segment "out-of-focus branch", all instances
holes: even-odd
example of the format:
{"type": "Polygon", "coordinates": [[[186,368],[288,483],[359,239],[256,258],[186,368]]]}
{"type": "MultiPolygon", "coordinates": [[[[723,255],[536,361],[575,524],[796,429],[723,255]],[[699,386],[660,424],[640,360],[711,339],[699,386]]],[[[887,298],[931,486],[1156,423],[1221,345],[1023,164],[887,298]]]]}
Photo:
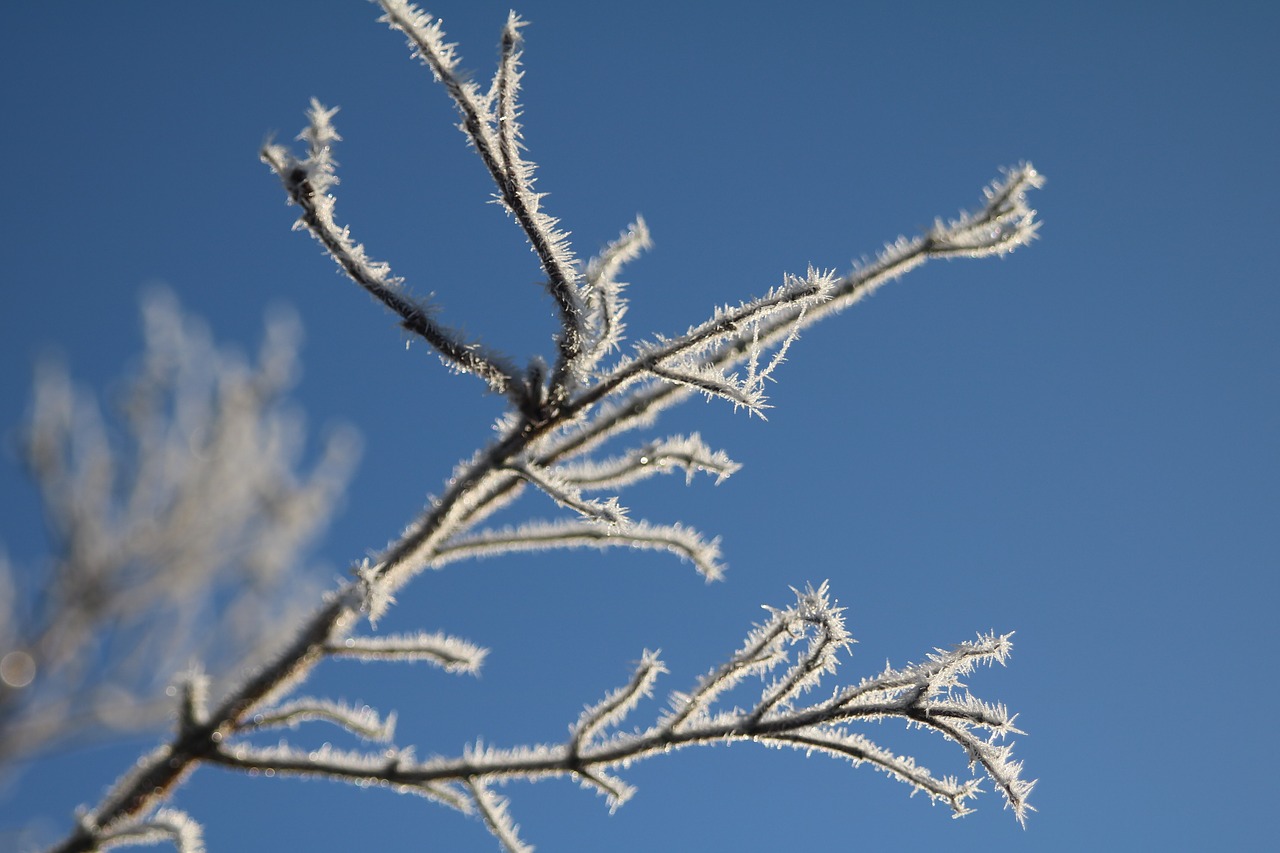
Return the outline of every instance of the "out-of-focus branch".
{"type": "Polygon", "coordinates": [[[0,584],[11,588],[0,602],[0,717],[0,764],[106,730],[135,730],[156,726],[172,713],[166,690],[175,674],[197,659],[219,675],[275,646],[295,628],[298,607],[319,590],[299,569],[307,548],[329,522],[352,471],[359,444],[351,429],[334,432],[309,470],[299,465],[304,440],[302,420],[284,396],[295,379],[299,329],[296,318],[282,315],[271,320],[256,364],[215,346],[204,326],[182,314],[172,296],[158,291],[143,303],[147,349],[141,366],[122,396],[118,431],[56,365],[46,364],[37,373],[35,399],[25,433],[26,461],[42,497],[55,549],[41,589],[20,589],[13,571],[0,566],[0,584]]]}

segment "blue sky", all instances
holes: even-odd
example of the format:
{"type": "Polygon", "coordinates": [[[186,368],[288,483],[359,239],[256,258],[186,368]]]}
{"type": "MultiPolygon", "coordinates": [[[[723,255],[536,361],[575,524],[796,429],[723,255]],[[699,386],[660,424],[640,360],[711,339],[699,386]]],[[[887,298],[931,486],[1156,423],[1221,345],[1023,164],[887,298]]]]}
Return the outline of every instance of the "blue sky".
{"type": "MultiPolygon", "coordinates": [[[[586,257],[642,212],[656,247],[629,270],[632,338],[682,330],[718,305],[761,292],[809,264],[835,268],[976,201],[1000,166],[1030,159],[1049,181],[1033,201],[1045,221],[1040,242],[1003,260],[935,262],[805,335],[781,370],[767,423],[697,400],[663,422],[664,434],[696,429],[746,467],[723,485],[653,482],[624,496],[636,517],[685,522],[724,538],[729,580],[707,587],[687,565],[652,555],[583,553],[456,564],[406,590],[389,628],[449,630],[493,649],[480,680],[423,670],[326,666],[314,690],[399,711],[402,739],[425,753],[453,754],[478,737],[499,745],[559,739],[584,705],[625,680],[643,648],[661,648],[671,671],[658,690],[682,689],[736,646],[763,604],[786,604],[790,586],[829,579],[860,642],[842,672],[851,680],[990,629],[1018,631],[1011,666],[974,677],[976,691],[1021,713],[1018,752],[1039,784],[1025,831],[990,793],[962,822],[869,769],[749,747],[682,752],[629,770],[639,795],[612,817],[596,795],[559,781],[506,788],[526,836],[543,850],[759,849],[890,844],[958,850],[1245,849],[1273,836],[1275,664],[1280,453],[1280,305],[1275,268],[1280,13],[1270,4],[771,3],[526,4],[525,136],[548,200],[586,257]]],[[[0,39],[7,284],[0,291],[0,424],[12,429],[27,408],[34,357],[56,350],[86,386],[106,389],[139,349],[138,294],[164,282],[224,340],[254,348],[268,306],[294,305],[308,330],[299,398],[316,433],[341,421],[359,426],[367,449],[344,511],[316,553],[317,575],[328,578],[394,535],[486,433],[500,403],[406,342],[389,317],[337,274],[294,220],[256,150],[270,131],[291,138],[311,96],[339,106],[340,211],[370,248],[474,335],[520,358],[548,349],[555,322],[520,234],[487,199],[487,177],[456,131],[449,102],[365,2],[20,5],[6,11],[0,39]]],[[[210,851],[495,849],[480,825],[417,799],[326,784],[245,778],[205,768],[175,798],[205,826],[210,851]]],[[[36,839],[51,841],[153,738],[51,756],[0,787],[0,833],[32,821],[36,839]]],[[[0,475],[1,537],[17,562],[36,567],[44,545],[34,492],[10,454],[0,475]]],[[[446,0],[434,7],[471,68],[487,78],[507,5],[446,0]]],[[[963,771],[960,755],[920,734],[886,730],[884,738],[936,770],[963,771]]]]}

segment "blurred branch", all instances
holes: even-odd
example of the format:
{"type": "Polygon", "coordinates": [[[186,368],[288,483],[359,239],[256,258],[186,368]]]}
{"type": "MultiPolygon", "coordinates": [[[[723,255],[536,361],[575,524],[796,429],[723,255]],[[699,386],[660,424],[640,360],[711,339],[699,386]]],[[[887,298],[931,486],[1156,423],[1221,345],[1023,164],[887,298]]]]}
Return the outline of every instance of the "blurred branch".
{"type": "Polygon", "coordinates": [[[120,399],[119,431],[105,421],[95,401],[73,387],[62,368],[46,363],[37,371],[34,402],[23,442],[27,464],[41,495],[55,549],[40,589],[20,590],[13,569],[0,564],[0,583],[11,591],[0,602],[0,764],[108,730],[149,729],[172,714],[166,691],[174,674],[196,660],[220,675],[278,645],[294,628],[300,607],[317,587],[299,572],[305,551],[328,523],[352,473],[359,442],[350,429],[335,431],[309,470],[300,469],[298,455],[305,442],[301,418],[284,397],[296,378],[299,326],[293,315],[278,315],[269,323],[256,364],[216,347],[204,326],[182,314],[171,294],[157,291],[143,302],[146,354],[120,399]]]}

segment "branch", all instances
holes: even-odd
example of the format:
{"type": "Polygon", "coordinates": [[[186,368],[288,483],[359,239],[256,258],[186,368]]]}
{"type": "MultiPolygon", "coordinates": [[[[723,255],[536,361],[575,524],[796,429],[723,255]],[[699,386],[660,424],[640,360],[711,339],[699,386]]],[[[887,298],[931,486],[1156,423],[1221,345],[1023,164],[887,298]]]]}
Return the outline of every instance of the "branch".
{"type": "Polygon", "coordinates": [[[622,266],[653,245],[644,219],[638,216],[632,225],[589,262],[586,270],[584,295],[588,314],[588,344],[581,366],[584,373],[591,371],[603,357],[620,346],[624,327],[621,321],[627,309],[621,294],[624,285],[616,277],[622,266]]]}
{"type": "Polygon", "coordinates": [[[413,635],[398,635],[359,637],[347,637],[337,644],[329,646],[326,650],[330,656],[338,658],[346,657],[369,661],[426,661],[440,666],[449,672],[478,673],[489,650],[459,639],[439,633],[421,632],[413,635]]]}
{"type": "Polygon", "coordinates": [[[717,485],[742,468],[722,451],[712,451],[696,432],[688,436],[675,436],[653,442],[619,456],[599,461],[590,460],[559,466],[555,469],[561,478],[583,489],[616,489],[631,485],[644,479],[680,468],[685,470],[687,484],[691,483],[695,474],[700,471],[713,475],[717,485]]]}
{"type": "MultiPolygon", "coordinates": [[[[991,635],[930,656],[927,663],[888,671],[832,698],[803,706],[795,700],[837,668],[837,651],[850,645],[840,608],[834,605],[825,586],[798,592],[794,606],[769,610],[771,617],[753,630],[746,643],[729,661],[706,676],[692,693],[671,696],[672,711],[641,732],[618,732],[666,668],[654,653],[646,652],[629,682],[583,712],[566,743],[503,749],[476,746],[459,758],[415,762],[402,750],[391,760],[326,751],[312,754],[283,747],[266,751],[232,744],[221,746],[209,760],[226,765],[300,776],[371,780],[388,785],[431,790],[460,784],[480,796],[492,783],[570,776],[606,792],[614,808],[630,795],[630,787],[611,775],[611,770],[678,748],[721,743],[758,742],[823,753],[878,767],[934,799],[948,803],[957,817],[970,812],[967,802],[979,792],[978,781],[936,776],[909,758],[896,755],[846,726],[894,718],[936,732],[957,743],[997,786],[1021,823],[1031,809],[1026,799],[1035,783],[1021,779],[1021,764],[1011,759],[1011,747],[994,741],[1015,730],[1005,709],[952,693],[958,678],[980,663],[1003,662],[1010,648],[1008,637],[991,635]],[[750,675],[762,675],[781,666],[784,674],[764,688],[752,707],[714,711],[715,700],[750,675]],[[791,649],[808,639],[804,652],[793,655],[791,649]]],[[[513,829],[505,815],[505,800],[501,818],[485,818],[496,835],[513,829]]],[[[482,813],[489,806],[476,800],[482,813]]]]}
{"type": "Polygon", "coordinates": [[[273,708],[262,710],[236,728],[241,732],[249,732],[275,728],[297,728],[302,722],[323,721],[340,727],[365,740],[380,742],[389,742],[394,734],[396,716],[392,713],[384,719],[368,706],[355,707],[325,699],[304,698],[273,708]]]}
{"type": "Polygon", "coordinates": [[[743,341],[758,344],[748,349],[746,361],[758,356],[762,328],[774,328],[777,316],[787,317],[786,326],[794,332],[806,310],[827,301],[835,281],[833,275],[810,268],[805,278],[787,275],[783,287],[771,290],[763,297],[729,308],[718,309],[709,320],[688,330],[684,336],[671,340],[663,339],[640,345],[633,360],[620,366],[574,401],[577,406],[585,406],[647,375],[675,384],[690,386],[710,396],[720,396],[758,415],[764,406],[763,384],[775,364],[762,373],[751,370],[743,381],[727,375],[711,356],[726,346],[743,341]]]}
{"type": "Polygon", "coordinates": [[[574,510],[588,520],[601,523],[611,528],[617,528],[627,523],[626,509],[619,504],[616,497],[601,501],[583,497],[577,485],[563,478],[550,469],[540,469],[527,462],[511,462],[506,468],[552,498],[556,503],[574,510]]]}
{"type": "Polygon", "coordinates": [[[284,146],[268,144],[261,150],[261,159],[280,177],[291,203],[303,209],[298,224],[310,232],[322,245],[348,277],[397,315],[403,328],[427,341],[451,368],[480,377],[492,391],[509,396],[518,404],[524,389],[516,378],[518,370],[503,357],[474,342],[468,342],[456,331],[436,321],[431,307],[407,296],[401,278],[392,275],[387,264],[369,259],[363,245],[353,242],[348,228],[338,226],[333,217],[337,199],[326,190],[336,182],[332,145],[340,138],[333,129],[331,119],[336,112],[313,100],[309,113],[310,125],[299,137],[309,143],[309,157],[300,161],[284,146]]]}
{"type": "Polygon", "coordinates": [[[645,522],[632,522],[614,529],[596,523],[575,521],[555,522],[531,522],[517,527],[482,531],[452,540],[438,548],[432,566],[436,568],[464,559],[563,548],[592,547],[600,550],[617,547],[667,551],[693,563],[707,581],[721,580],[724,574],[718,538],[708,541],[695,531],[680,524],[656,525],[645,522]]]}
{"type": "Polygon", "coordinates": [[[455,46],[445,42],[440,22],[402,0],[377,0],[385,13],[382,20],[408,38],[411,48],[449,93],[462,117],[461,128],[481,158],[498,188],[500,202],[514,217],[527,238],[547,278],[546,287],[558,306],[562,329],[557,339],[559,353],[552,379],[552,403],[565,396],[565,384],[571,372],[577,369],[582,352],[584,314],[579,295],[579,277],[567,233],[558,228],[558,220],[541,210],[542,194],[533,190],[533,165],[520,158],[517,96],[521,74],[519,70],[520,19],[512,12],[502,34],[500,63],[489,97],[481,96],[476,85],[458,75],[455,46]]]}
{"type": "Polygon", "coordinates": [[[205,853],[202,828],[183,811],[167,808],[158,810],[150,819],[113,828],[99,837],[97,849],[103,851],[116,847],[156,844],[171,841],[179,853],[205,853]]]}
{"type": "MultiPolygon", "coordinates": [[[[1028,162],[1003,171],[1003,177],[983,189],[984,205],[977,214],[964,214],[949,227],[938,222],[926,235],[909,240],[903,237],[885,247],[872,262],[860,266],[831,285],[824,301],[778,313],[767,323],[741,330],[736,336],[724,335],[720,347],[702,355],[706,368],[724,370],[749,360],[755,352],[778,344],[814,324],[848,308],[931,259],[946,257],[974,257],[1007,253],[1036,239],[1040,225],[1027,201],[1027,193],[1044,185],[1044,178],[1028,162]],[[957,246],[966,246],[965,252],[956,251],[957,246]]],[[[619,397],[617,392],[645,372],[641,360],[626,363],[573,399],[573,414],[585,413],[600,405],[588,422],[550,441],[540,460],[545,465],[572,459],[622,431],[648,426],[660,412],[688,398],[690,385],[663,383],[642,385],[619,397]]]]}
{"type": "Polygon", "coordinates": [[[507,799],[492,792],[489,787],[475,780],[467,779],[466,785],[477,808],[488,829],[499,842],[507,853],[533,853],[533,847],[523,842],[519,837],[519,827],[509,816],[507,799]]]}
{"type": "Polygon", "coordinates": [[[631,713],[642,699],[650,696],[657,678],[668,671],[655,653],[646,650],[629,684],[609,694],[604,700],[586,709],[573,729],[570,750],[573,755],[579,755],[584,746],[592,741],[598,732],[608,727],[615,726],[631,713]]]}
{"type": "MultiPolygon", "coordinates": [[[[616,505],[582,499],[579,489],[639,479],[638,457],[624,457],[605,472],[572,462],[622,432],[645,424],[696,388],[759,412],[764,408],[763,386],[798,332],[933,257],[1001,255],[1034,239],[1038,225],[1024,197],[1041,179],[1028,164],[987,189],[983,210],[933,227],[926,235],[892,244],[872,263],[840,278],[813,270],[756,300],[720,310],[679,337],[647,342],[611,370],[597,371],[598,362],[620,339],[622,304],[612,280],[617,267],[649,242],[641,221],[589,268],[584,289],[565,235],[541,208],[530,165],[521,160],[518,123],[519,19],[511,15],[503,36],[498,72],[487,97],[457,72],[458,58],[434,20],[401,0],[379,0],[389,25],[401,31],[457,104],[465,131],[539,258],[560,313],[557,360],[549,380],[536,360],[523,372],[434,321],[427,310],[407,297],[385,264],[372,262],[333,217],[332,111],[313,103],[306,160],[270,143],[261,152],[303,213],[300,220],[353,279],[391,309],[457,369],[477,374],[513,405],[494,440],[454,472],[445,489],[386,550],[352,570],[356,577],[329,595],[290,643],[208,709],[198,679],[184,690],[178,732],[119,781],[57,851],[87,851],[140,830],[178,783],[200,763],[392,785],[480,815],[509,850],[523,849],[516,830],[489,786],[506,780],[569,776],[605,792],[616,806],[629,791],[610,771],[677,747],[748,740],[822,751],[879,766],[962,813],[977,784],[939,779],[844,727],[893,717],[935,731],[963,746],[971,761],[993,779],[1021,821],[1032,784],[998,739],[1016,731],[1006,710],[959,692],[959,679],[978,663],[1004,662],[1009,637],[988,636],[900,670],[890,670],[807,706],[802,700],[834,666],[850,640],[824,586],[799,593],[795,606],[774,611],[728,662],[713,670],[648,728],[624,734],[615,730],[648,693],[662,663],[649,653],[628,684],[585,712],[567,743],[506,750],[471,748],[459,758],[418,762],[404,749],[388,749],[376,755],[280,747],[264,749],[232,741],[256,727],[323,718],[359,729],[362,725],[347,712],[327,713],[313,701],[277,707],[328,656],[443,658],[477,666],[481,652],[426,638],[351,638],[357,620],[377,618],[403,584],[421,570],[466,557],[556,547],[624,545],[673,551],[691,559],[709,580],[722,573],[717,545],[682,527],[626,523],[616,505]],[[514,497],[528,483],[608,526],[579,521],[472,532],[480,522],[514,497]],[[748,708],[719,709],[717,702],[750,676],[781,672],[748,708]]],[[[728,465],[698,449],[685,462],[728,470],[728,465]]]]}

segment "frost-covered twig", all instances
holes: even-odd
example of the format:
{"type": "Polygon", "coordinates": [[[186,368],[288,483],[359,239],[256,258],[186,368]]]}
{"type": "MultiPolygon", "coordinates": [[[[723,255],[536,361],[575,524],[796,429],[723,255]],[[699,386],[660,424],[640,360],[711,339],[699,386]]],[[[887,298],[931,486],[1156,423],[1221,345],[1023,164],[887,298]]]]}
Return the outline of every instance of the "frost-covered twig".
{"type": "Polygon", "coordinates": [[[570,743],[570,751],[573,756],[579,757],[584,746],[593,741],[602,730],[616,726],[631,713],[641,700],[649,696],[658,677],[667,671],[656,653],[646,650],[629,684],[613,692],[602,701],[586,709],[580,719],[572,728],[572,739],[570,743]]]}
{"type": "Polygon", "coordinates": [[[310,123],[300,136],[308,145],[308,157],[299,161],[284,145],[268,144],[262,150],[261,157],[280,177],[292,202],[303,210],[297,225],[311,232],[349,277],[395,313],[406,330],[423,338],[438,351],[445,363],[461,371],[478,375],[495,393],[511,395],[518,404],[522,389],[513,366],[502,357],[473,342],[466,341],[455,331],[435,321],[432,307],[410,297],[403,287],[403,280],[391,274],[388,264],[369,259],[363,245],[352,241],[348,228],[339,226],[334,219],[335,198],[327,192],[337,181],[332,149],[339,137],[331,124],[335,111],[313,100],[309,113],[310,123]]]}
{"type": "MultiPolygon", "coordinates": [[[[799,331],[848,308],[931,259],[951,256],[974,257],[1006,253],[1036,238],[1040,226],[1027,200],[1027,192],[1043,186],[1043,176],[1027,163],[1005,170],[1003,176],[984,189],[984,205],[977,213],[960,215],[955,234],[939,222],[928,234],[911,239],[901,238],[886,246],[872,261],[861,265],[831,284],[824,301],[778,313],[760,326],[747,328],[735,336],[726,336],[718,349],[703,354],[706,370],[725,370],[749,360],[752,354],[785,341],[799,331]],[[971,250],[959,253],[950,250],[957,244],[968,239],[971,250]]],[[[617,387],[637,377],[639,363],[632,362],[625,378],[613,373],[611,388],[603,380],[577,398],[584,409],[607,400],[585,426],[552,439],[542,458],[545,464],[574,458],[620,432],[645,427],[664,410],[684,400],[692,390],[687,384],[644,384],[617,398],[617,387]]]]}
{"type": "Polygon", "coordinates": [[[508,798],[497,795],[486,785],[470,777],[465,782],[478,811],[489,830],[507,853],[532,853],[534,848],[522,841],[519,836],[519,827],[511,818],[508,812],[508,798]]]}
{"type": "Polygon", "coordinates": [[[308,698],[301,699],[256,713],[237,728],[241,732],[251,732],[280,727],[295,728],[306,722],[325,721],[344,729],[366,740],[380,742],[389,742],[393,736],[396,720],[394,713],[384,718],[368,706],[352,707],[342,703],[329,700],[308,698]]]}
{"type": "Polygon", "coordinates": [[[680,524],[656,525],[641,521],[630,523],[616,530],[591,522],[532,522],[513,528],[486,530],[456,538],[439,548],[431,566],[437,568],[464,559],[502,555],[558,548],[588,547],[602,550],[619,547],[666,551],[691,562],[708,581],[722,579],[724,570],[719,549],[719,539],[706,540],[696,531],[680,524]]]}
{"type": "Polygon", "coordinates": [[[692,327],[682,336],[674,339],[659,337],[656,341],[639,346],[635,357],[617,367],[575,401],[579,407],[585,407],[616,392],[632,382],[651,376],[673,385],[690,387],[712,397],[721,397],[756,414],[764,408],[764,382],[777,362],[761,373],[752,369],[743,379],[723,373],[725,365],[717,363],[714,355],[728,346],[746,345],[746,360],[753,363],[760,353],[760,333],[762,328],[772,329],[781,316],[793,336],[807,310],[826,301],[836,280],[833,274],[810,268],[804,278],[788,275],[782,287],[771,290],[763,297],[745,302],[733,308],[720,308],[705,322],[692,327]]]}
{"type": "Polygon", "coordinates": [[[413,635],[399,635],[348,637],[326,649],[327,653],[336,658],[346,657],[367,661],[424,661],[436,664],[451,672],[477,673],[489,651],[464,640],[438,633],[419,632],[413,635]]]}
{"type": "Polygon", "coordinates": [[[581,366],[584,371],[592,371],[601,359],[620,346],[624,327],[622,319],[626,312],[626,305],[621,295],[623,284],[616,279],[621,267],[652,245],[649,232],[643,217],[639,217],[614,241],[609,244],[588,264],[585,279],[585,297],[589,343],[581,366]]]}
{"type": "Polygon", "coordinates": [[[202,828],[187,813],[168,808],[159,810],[147,820],[113,827],[100,835],[98,850],[106,850],[119,847],[156,844],[170,841],[179,853],[205,853],[202,828]]]}
{"type": "Polygon", "coordinates": [[[534,191],[533,165],[521,159],[517,100],[520,77],[519,50],[521,20],[512,12],[502,34],[502,57],[489,95],[481,96],[475,83],[460,76],[455,46],[444,41],[444,34],[439,21],[403,0],[376,0],[385,12],[383,21],[406,36],[414,53],[427,65],[452,98],[462,117],[461,127],[483,161],[498,188],[498,197],[524,232],[545,273],[547,288],[558,305],[562,329],[558,339],[558,357],[552,381],[552,400],[557,403],[565,392],[565,384],[583,354],[583,322],[579,275],[567,233],[559,229],[557,220],[541,209],[543,194],[534,191]]]}
{"type": "Polygon", "coordinates": [[[601,501],[584,497],[577,486],[549,469],[540,469],[526,461],[508,463],[507,469],[549,496],[557,503],[575,511],[588,520],[602,523],[615,528],[623,525],[626,520],[626,511],[614,497],[601,501]]]}
{"type": "Polygon", "coordinates": [[[616,489],[631,485],[643,479],[678,468],[684,468],[687,483],[691,483],[695,474],[700,471],[715,475],[717,485],[742,467],[732,460],[722,451],[713,450],[695,433],[689,436],[675,436],[652,442],[645,446],[610,459],[581,461],[557,467],[557,472],[561,478],[583,489],[616,489]]]}

